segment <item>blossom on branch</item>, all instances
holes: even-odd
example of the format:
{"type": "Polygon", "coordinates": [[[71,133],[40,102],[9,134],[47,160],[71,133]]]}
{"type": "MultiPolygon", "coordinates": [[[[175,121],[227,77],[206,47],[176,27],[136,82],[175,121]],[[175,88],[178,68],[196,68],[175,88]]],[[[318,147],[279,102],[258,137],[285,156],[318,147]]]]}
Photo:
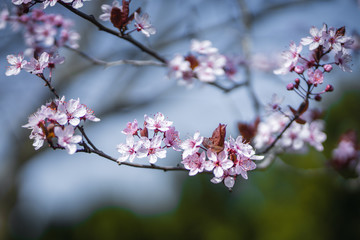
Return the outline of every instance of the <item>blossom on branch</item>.
{"type": "Polygon", "coordinates": [[[8,63],[12,65],[10,66],[8,66],[6,71],[5,74],[6,76],[17,75],[20,73],[21,69],[23,69],[27,64],[27,62],[24,58],[23,54],[18,54],[18,56],[12,55],[8,55],[7,58],[8,63]]]}
{"type": "Polygon", "coordinates": [[[63,128],[61,127],[55,127],[54,132],[55,135],[58,139],[58,144],[66,149],[66,150],[69,154],[73,154],[75,153],[77,149],[77,145],[76,144],[82,141],[82,137],[79,135],[74,135],[74,127],[70,125],[68,125],[63,128]]]}
{"type": "Polygon", "coordinates": [[[156,30],[151,24],[149,20],[149,15],[146,13],[144,13],[141,17],[136,11],[134,14],[135,26],[137,30],[137,31],[141,31],[146,37],[150,37],[150,35],[156,34],[156,30]]]}

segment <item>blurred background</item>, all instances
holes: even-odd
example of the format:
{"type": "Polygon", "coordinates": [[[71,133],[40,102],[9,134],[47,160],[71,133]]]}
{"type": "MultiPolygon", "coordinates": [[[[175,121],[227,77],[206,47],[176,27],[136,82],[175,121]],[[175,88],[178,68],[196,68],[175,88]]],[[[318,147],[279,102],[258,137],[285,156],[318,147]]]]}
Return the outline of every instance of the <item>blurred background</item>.
{"type": "MultiPolygon", "coordinates": [[[[329,160],[340,135],[349,129],[360,130],[360,90],[358,55],[353,55],[352,74],[335,69],[325,80],[335,86],[335,92],[326,95],[321,103],[311,102],[311,106],[325,110],[327,140],[322,154],[311,149],[305,154],[279,154],[274,164],[264,171],[251,171],[248,180],[239,179],[231,193],[223,184],[210,184],[210,176],[189,177],[186,172],[166,172],[121,166],[96,156],[80,153],[70,156],[64,151],[54,151],[46,146],[35,152],[29,138],[30,130],[20,127],[27,123],[28,116],[53,97],[40,79],[25,72],[9,77],[0,73],[0,239],[217,239],[221,238],[246,239],[360,239],[360,187],[358,178],[345,178],[329,166],[329,160]]],[[[130,3],[132,12],[140,6],[148,14],[158,33],[147,38],[135,31],[132,36],[167,59],[173,58],[176,53],[185,54],[189,52],[191,39],[209,40],[225,55],[242,58],[252,63],[249,76],[252,88],[261,105],[266,105],[274,93],[285,97],[284,105],[299,105],[300,97],[286,90],[286,84],[292,81],[295,75],[275,76],[272,72],[280,53],[287,49],[290,41],[300,42],[300,38],[308,36],[311,26],[321,27],[323,23],[336,27],[346,26],[348,36],[359,31],[360,13],[359,3],[354,0],[232,0],[154,1],[134,0],[130,3]]],[[[61,49],[59,53],[67,59],[54,70],[53,83],[58,93],[67,99],[79,97],[82,103],[93,109],[97,117],[102,118],[100,123],[87,122],[86,129],[89,136],[98,147],[112,156],[117,157],[116,145],[126,141],[121,132],[129,121],[137,120],[142,123],[144,114],[152,115],[160,111],[172,121],[184,140],[198,130],[205,136],[210,136],[219,123],[227,124],[227,136],[238,136],[237,122],[252,122],[256,116],[249,92],[242,87],[226,94],[213,86],[197,84],[191,89],[178,85],[175,80],[167,77],[168,71],[165,67],[124,65],[107,68],[94,65],[69,49],[61,49]]],[[[125,59],[154,60],[129,43],[105,33],[58,5],[46,8],[46,12],[60,13],[76,22],[75,28],[81,35],[80,50],[94,58],[110,61],[125,59]]],[[[15,32],[8,26],[0,32],[0,65],[4,74],[7,65],[6,56],[24,51],[25,47],[21,31],[15,32]]],[[[80,10],[98,17],[101,13],[101,4],[111,5],[112,1],[94,0],[86,3],[80,10]]],[[[164,165],[176,165],[182,159],[179,153],[168,151],[168,157],[158,162],[164,165]]],[[[12,8],[11,0],[0,0],[0,8],[12,8]]],[[[238,82],[244,80],[244,72],[235,75],[238,82]]]]}

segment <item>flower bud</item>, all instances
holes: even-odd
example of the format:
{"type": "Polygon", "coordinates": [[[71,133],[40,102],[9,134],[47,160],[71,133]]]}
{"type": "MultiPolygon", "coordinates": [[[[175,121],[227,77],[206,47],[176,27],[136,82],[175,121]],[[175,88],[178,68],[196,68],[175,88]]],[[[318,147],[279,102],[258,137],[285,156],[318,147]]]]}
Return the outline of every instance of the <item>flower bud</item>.
{"type": "Polygon", "coordinates": [[[296,66],[294,69],[295,72],[299,74],[302,74],[304,71],[304,67],[302,66],[296,66]]]}
{"type": "Polygon", "coordinates": [[[298,86],[300,84],[300,80],[301,79],[297,78],[296,77],[295,82],[298,86]]]}
{"type": "Polygon", "coordinates": [[[321,101],[322,99],[322,98],[319,94],[315,96],[315,100],[317,101],[321,101]]]}
{"type": "Polygon", "coordinates": [[[334,88],[332,85],[328,84],[325,89],[325,92],[331,92],[335,89],[334,88]]]}
{"type": "Polygon", "coordinates": [[[289,83],[287,86],[287,90],[289,90],[289,91],[294,89],[294,84],[293,83],[289,83]]]}
{"type": "Polygon", "coordinates": [[[328,64],[325,64],[324,67],[323,67],[326,72],[330,72],[332,69],[332,65],[328,64]]]}

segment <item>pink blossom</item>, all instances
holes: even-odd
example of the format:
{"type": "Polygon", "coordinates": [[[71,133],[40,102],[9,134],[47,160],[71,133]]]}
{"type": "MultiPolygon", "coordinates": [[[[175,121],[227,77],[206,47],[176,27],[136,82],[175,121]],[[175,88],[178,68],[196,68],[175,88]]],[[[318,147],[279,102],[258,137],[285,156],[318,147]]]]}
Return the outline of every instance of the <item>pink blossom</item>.
{"type": "Polygon", "coordinates": [[[12,0],[12,3],[16,5],[26,4],[32,1],[33,0],[12,0]]]}
{"type": "Polygon", "coordinates": [[[126,161],[128,158],[131,163],[136,157],[142,158],[147,156],[147,151],[143,149],[142,148],[142,143],[141,141],[135,142],[135,140],[133,136],[132,135],[128,135],[126,139],[126,144],[119,144],[117,147],[118,152],[123,155],[119,157],[117,161],[120,163],[126,161]]]}
{"type": "Polygon", "coordinates": [[[332,151],[332,155],[334,159],[343,163],[345,163],[350,159],[354,158],[358,155],[357,151],[356,146],[353,141],[352,141],[349,139],[342,139],[339,143],[337,147],[332,151]]]}
{"type": "Polygon", "coordinates": [[[307,72],[308,76],[308,81],[310,84],[314,84],[316,86],[323,83],[323,79],[324,79],[323,73],[320,69],[316,69],[315,72],[313,69],[309,69],[307,72]]]}
{"type": "Polygon", "coordinates": [[[194,38],[191,42],[191,48],[190,46],[191,51],[197,53],[201,54],[206,55],[214,54],[218,52],[218,49],[213,47],[212,48],[212,44],[209,40],[199,41],[195,39],[194,38]]]}
{"type": "Polygon", "coordinates": [[[217,54],[204,57],[206,56],[201,56],[199,59],[200,65],[194,69],[194,71],[197,77],[200,81],[207,82],[213,82],[216,80],[216,76],[221,76],[225,74],[224,68],[226,63],[226,59],[223,55],[217,54]]]}
{"type": "Polygon", "coordinates": [[[207,152],[207,156],[210,161],[207,161],[205,167],[206,170],[209,171],[213,171],[215,177],[220,178],[224,175],[224,171],[229,169],[233,166],[233,162],[232,161],[228,159],[228,155],[227,155],[226,151],[223,151],[218,154],[217,154],[209,149],[207,152]]]}
{"type": "Polygon", "coordinates": [[[323,151],[324,148],[322,144],[326,139],[327,137],[325,133],[323,132],[324,126],[324,122],[320,120],[315,120],[317,121],[312,121],[309,126],[309,133],[310,133],[306,141],[318,151],[323,151]]]}
{"type": "Polygon", "coordinates": [[[146,127],[150,130],[152,130],[164,132],[168,130],[169,130],[169,128],[173,123],[173,122],[165,120],[165,118],[163,114],[159,112],[153,117],[155,118],[152,118],[146,115],[144,116],[146,124],[146,127]]]}
{"type": "Polygon", "coordinates": [[[132,122],[128,122],[126,127],[122,132],[123,134],[130,135],[136,135],[138,130],[139,130],[138,125],[138,123],[136,119],[132,122]]]}
{"type": "Polygon", "coordinates": [[[24,58],[22,54],[18,54],[17,58],[15,55],[8,55],[7,58],[8,63],[12,65],[13,66],[8,66],[6,71],[5,74],[7,76],[16,75],[20,73],[20,70],[26,66],[27,62],[24,58]]]}
{"type": "Polygon", "coordinates": [[[184,151],[182,156],[184,160],[186,157],[195,153],[198,152],[199,148],[203,141],[203,137],[201,136],[200,136],[200,132],[196,131],[193,137],[184,141],[180,144],[180,148],[184,150],[184,151]]]}
{"type": "Polygon", "coordinates": [[[187,75],[186,74],[187,72],[191,72],[193,70],[190,68],[190,64],[188,60],[187,62],[184,57],[181,55],[176,55],[168,64],[170,71],[169,75],[175,77],[173,78],[180,79],[187,75]]]}
{"type": "Polygon", "coordinates": [[[45,0],[43,3],[43,8],[45,9],[49,6],[53,7],[57,2],[59,0],[45,0]]]}
{"type": "Polygon", "coordinates": [[[339,35],[336,34],[336,30],[334,28],[330,28],[328,32],[327,40],[324,45],[326,51],[327,50],[331,48],[336,52],[342,51],[342,44],[346,42],[347,41],[347,37],[339,35]]]}
{"type": "Polygon", "coordinates": [[[335,63],[345,72],[352,72],[352,70],[349,64],[351,61],[352,60],[351,55],[348,54],[343,51],[339,51],[335,56],[335,63]]]}
{"type": "Polygon", "coordinates": [[[150,35],[152,35],[156,33],[156,29],[152,26],[149,20],[149,15],[146,13],[144,13],[141,17],[136,11],[134,14],[135,26],[137,30],[137,31],[141,31],[146,37],[150,37],[150,35]]]}
{"type": "Polygon", "coordinates": [[[5,9],[1,10],[0,15],[0,29],[4,29],[6,26],[9,16],[9,12],[7,8],[3,8],[5,9]]]}
{"type": "Polygon", "coordinates": [[[68,3],[72,3],[72,7],[77,9],[82,7],[83,6],[83,2],[86,1],[92,1],[90,0],[62,0],[63,2],[68,3]]]}
{"type": "Polygon", "coordinates": [[[310,30],[310,34],[311,36],[304,38],[301,39],[301,44],[304,45],[304,46],[309,45],[309,49],[310,51],[314,50],[320,46],[321,45],[323,45],[326,39],[327,35],[327,27],[325,23],[322,28],[320,30],[313,26],[310,30]]]}
{"type": "Polygon", "coordinates": [[[235,183],[235,177],[236,173],[234,172],[233,168],[231,168],[229,169],[224,171],[224,173],[222,177],[213,177],[211,180],[212,183],[217,184],[223,182],[224,182],[224,185],[231,191],[235,183]]]}
{"type": "Polygon", "coordinates": [[[64,129],[61,127],[55,127],[54,131],[55,135],[58,139],[58,144],[66,149],[66,150],[69,154],[73,154],[75,153],[77,149],[76,144],[82,141],[82,137],[79,135],[74,135],[74,127],[70,125],[66,126],[65,125],[64,129]]]}
{"type": "Polygon", "coordinates": [[[34,31],[35,31],[36,40],[39,41],[43,42],[45,46],[51,46],[53,45],[55,41],[55,37],[57,33],[57,30],[56,30],[54,25],[50,23],[44,23],[46,24],[38,25],[37,26],[34,31]]]}
{"type": "Polygon", "coordinates": [[[178,131],[175,131],[175,127],[170,127],[165,133],[165,138],[164,140],[165,146],[170,147],[171,147],[176,151],[181,151],[180,147],[179,146],[180,141],[179,136],[179,135],[178,131]]]}
{"type": "Polygon", "coordinates": [[[160,135],[155,135],[157,136],[153,137],[151,141],[147,138],[142,138],[143,143],[143,147],[147,150],[147,156],[149,157],[149,161],[151,164],[155,164],[157,162],[157,158],[165,158],[166,156],[166,150],[161,148],[162,138],[160,135]]]}
{"type": "Polygon", "coordinates": [[[80,99],[78,98],[77,100],[73,99],[71,99],[67,102],[62,102],[62,104],[59,104],[58,109],[58,111],[63,112],[67,115],[68,121],[72,126],[76,126],[79,125],[80,121],[81,118],[84,117],[87,112],[86,108],[84,105],[80,104],[80,99]]]}
{"type": "Polygon", "coordinates": [[[297,123],[293,123],[284,133],[279,143],[283,148],[289,148],[295,150],[299,150],[303,148],[304,146],[305,141],[310,137],[310,133],[308,123],[304,125],[299,124],[297,123]]]}
{"type": "Polygon", "coordinates": [[[284,51],[282,54],[283,62],[280,68],[275,70],[274,69],[274,74],[278,74],[277,75],[281,74],[285,74],[289,72],[290,71],[292,71],[298,62],[300,54],[300,53],[302,50],[302,45],[296,46],[297,45],[293,42],[291,42],[288,51],[284,51]]]}
{"type": "Polygon", "coordinates": [[[40,56],[39,59],[32,58],[30,62],[27,63],[24,67],[25,70],[32,73],[33,74],[38,74],[43,73],[43,70],[48,67],[49,55],[47,52],[43,52],[40,56]]]}
{"type": "Polygon", "coordinates": [[[200,172],[204,172],[203,171],[205,167],[205,163],[206,157],[205,152],[203,152],[200,154],[196,152],[196,153],[193,154],[188,156],[181,162],[187,170],[190,170],[189,175],[189,176],[193,176],[200,172]]]}
{"type": "Polygon", "coordinates": [[[252,170],[256,169],[256,164],[248,158],[244,157],[241,157],[237,159],[234,164],[235,165],[234,170],[237,175],[241,175],[244,179],[248,179],[248,177],[247,172],[252,170]]]}
{"type": "Polygon", "coordinates": [[[244,143],[242,136],[238,136],[235,141],[231,136],[229,139],[230,140],[225,142],[225,143],[228,147],[230,149],[234,150],[238,156],[243,156],[249,159],[254,160],[261,160],[265,157],[263,156],[261,156],[255,155],[255,151],[251,145],[247,143],[244,143]]]}

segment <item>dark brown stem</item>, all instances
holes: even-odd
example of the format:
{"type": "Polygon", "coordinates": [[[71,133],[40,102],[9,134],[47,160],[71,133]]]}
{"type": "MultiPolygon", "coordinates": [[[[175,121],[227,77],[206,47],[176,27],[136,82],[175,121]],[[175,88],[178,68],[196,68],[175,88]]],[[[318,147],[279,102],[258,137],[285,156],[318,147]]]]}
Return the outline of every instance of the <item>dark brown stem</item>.
{"type": "Polygon", "coordinates": [[[119,32],[106,27],[96,20],[94,16],[92,15],[88,15],[84,13],[61,1],[59,1],[59,5],[60,4],[75,14],[90,22],[96,26],[97,26],[100,31],[103,31],[125,40],[131,43],[143,51],[157,59],[163,63],[167,63],[166,59],[157,54],[156,52],[149,48],[143,45],[128,35],[123,35],[119,32]]]}
{"type": "Polygon", "coordinates": [[[42,73],[38,74],[35,75],[42,79],[45,83],[45,87],[46,85],[55,96],[57,98],[59,98],[59,96],[56,91],[54,87],[52,87],[51,82],[45,78],[43,74],[42,73]]]}

